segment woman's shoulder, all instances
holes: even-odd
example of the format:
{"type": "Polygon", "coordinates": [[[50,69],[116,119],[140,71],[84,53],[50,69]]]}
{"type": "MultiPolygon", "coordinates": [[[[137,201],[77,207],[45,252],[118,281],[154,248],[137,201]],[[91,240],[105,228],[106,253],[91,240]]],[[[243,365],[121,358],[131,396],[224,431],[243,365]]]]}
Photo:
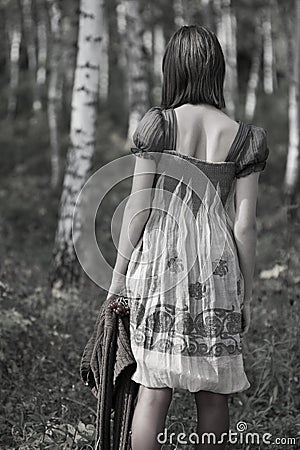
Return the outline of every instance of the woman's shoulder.
{"type": "Polygon", "coordinates": [[[137,127],[133,135],[133,141],[138,150],[145,151],[158,151],[162,150],[164,145],[165,127],[165,121],[163,112],[163,108],[159,106],[153,106],[144,114],[138,123],[137,127]]]}
{"type": "Polygon", "coordinates": [[[261,171],[265,169],[267,161],[269,155],[269,151],[267,135],[267,130],[260,126],[253,124],[246,124],[248,131],[247,137],[237,157],[236,162],[236,174],[237,178],[245,176],[253,172],[261,171]]]}

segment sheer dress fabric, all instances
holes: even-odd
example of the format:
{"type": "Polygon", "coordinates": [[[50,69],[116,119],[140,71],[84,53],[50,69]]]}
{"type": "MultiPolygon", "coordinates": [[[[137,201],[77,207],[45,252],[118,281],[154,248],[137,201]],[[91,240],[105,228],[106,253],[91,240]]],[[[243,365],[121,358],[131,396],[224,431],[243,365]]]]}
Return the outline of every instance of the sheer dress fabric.
{"type": "Polygon", "coordinates": [[[126,275],[126,285],[130,309],[130,333],[132,350],[138,366],[131,379],[148,387],[161,387],[182,388],[193,392],[204,390],[220,393],[234,393],[248,389],[250,385],[244,369],[242,340],[240,335],[244,290],[244,280],[240,268],[237,249],[233,233],[236,179],[258,171],[264,171],[269,153],[266,129],[239,121],[239,128],[225,162],[209,162],[176,151],[177,122],[174,109],[155,107],[149,110],[140,121],[133,137],[135,146],[131,150],[136,156],[155,160],[157,172],[154,177],[150,214],[142,234],[131,256],[126,275]]]}

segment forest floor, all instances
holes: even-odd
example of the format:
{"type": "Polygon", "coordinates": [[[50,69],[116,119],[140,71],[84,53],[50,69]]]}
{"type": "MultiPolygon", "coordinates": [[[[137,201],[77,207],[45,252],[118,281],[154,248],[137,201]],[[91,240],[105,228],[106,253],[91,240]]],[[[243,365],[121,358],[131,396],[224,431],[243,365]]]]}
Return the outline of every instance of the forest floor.
{"type": "MultiPolygon", "coordinates": [[[[15,154],[12,166],[2,167],[0,187],[1,208],[0,213],[1,264],[0,287],[1,300],[0,313],[0,353],[1,381],[0,450],[18,449],[22,450],[45,449],[92,449],[96,407],[95,397],[79,378],[79,364],[84,347],[92,331],[97,312],[105,296],[87,277],[79,294],[53,299],[49,293],[48,278],[57,217],[58,195],[50,192],[47,168],[36,152],[31,165],[23,163],[20,155],[15,154]]],[[[244,355],[246,370],[251,386],[250,390],[230,396],[231,429],[237,432],[237,423],[242,421],[249,432],[259,433],[261,440],[264,433],[271,433],[271,444],[250,444],[239,442],[228,445],[228,449],[238,450],[257,449],[300,449],[300,423],[299,284],[300,227],[299,216],[292,222],[287,222],[280,188],[281,170],[272,175],[266,173],[261,178],[261,187],[258,208],[258,239],[251,329],[244,343],[244,355]],[[276,438],[295,438],[298,443],[288,444],[283,441],[274,444],[276,438]]],[[[192,394],[176,389],[167,420],[168,437],[172,433],[191,433],[196,431],[196,410],[192,394]]],[[[193,449],[190,444],[171,443],[163,449],[193,449]]]]}

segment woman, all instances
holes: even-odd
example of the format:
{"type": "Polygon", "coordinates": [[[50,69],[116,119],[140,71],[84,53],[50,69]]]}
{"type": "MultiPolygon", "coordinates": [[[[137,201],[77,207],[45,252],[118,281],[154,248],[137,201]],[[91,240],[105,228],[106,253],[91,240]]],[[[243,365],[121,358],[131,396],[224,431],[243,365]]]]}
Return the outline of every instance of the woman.
{"type": "Polygon", "coordinates": [[[163,71],[162,104],[149,110],[141,120],[134,135],[136,162],[131,194],[124,213],[117,258],[108,297],[126,291],[128,306],[112,299],[111,306],[116,313],[123,314],[130,313],[131,344],[138,367],[131,379],[140,384],[132,425],[132,450],[153,450],[161,447],[157,435],[164,431],[165,421],[174,387],[186,389],[194,394],[197,408],[197,431],[199,438],[204,433],[215,433],[217,442],[196,442],[196,449],[224,449],[229,428],[228,395],[248,389],[250,385],[244,370],[242,354],[242,338],[249,328],[256,245],[256,208],[259,174],[265,167],[269,151],[267,145],[266,132],[263,128],[230,119],[222,110],[225,106],[223,91],[225,64],[221,47],[214,33],[205,27],[195,25],[181,27],[171,38],[165,51],[162,67],[163,71]],[[197,189],[191,188],[191,182],[197,189]]]}

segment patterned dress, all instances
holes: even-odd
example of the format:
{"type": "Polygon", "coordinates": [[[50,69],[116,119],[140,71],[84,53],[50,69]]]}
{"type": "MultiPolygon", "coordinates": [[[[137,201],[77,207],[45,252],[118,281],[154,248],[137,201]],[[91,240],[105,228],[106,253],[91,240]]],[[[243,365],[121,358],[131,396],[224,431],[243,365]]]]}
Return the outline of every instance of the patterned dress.
{"type": "Polygon", "coordinates": [[[248,389],[250,385],[244,370],[241,337],[241,314],[243,306],[244,282],[233,232],[235,209],[235,179],[264,169],[269,152],[265,129],[239,121],[239,128],[225,162],[208,162],[176,151],[177,122],[174,109],[163,109],[155,106],[147,112],[140,122],[134,135],[135,147],[131,149],[135,156],[154,159],[156,163],[156,171],[153,182],[151,211],[143,232],[132,254],[126,275],[126,285],[130,308],[130,333],[132,350],[138,366],[131,379],[148,387],[166,387],[187,389],[191,392],[202,390],[220,393],[233,393],[248,389]]]}

